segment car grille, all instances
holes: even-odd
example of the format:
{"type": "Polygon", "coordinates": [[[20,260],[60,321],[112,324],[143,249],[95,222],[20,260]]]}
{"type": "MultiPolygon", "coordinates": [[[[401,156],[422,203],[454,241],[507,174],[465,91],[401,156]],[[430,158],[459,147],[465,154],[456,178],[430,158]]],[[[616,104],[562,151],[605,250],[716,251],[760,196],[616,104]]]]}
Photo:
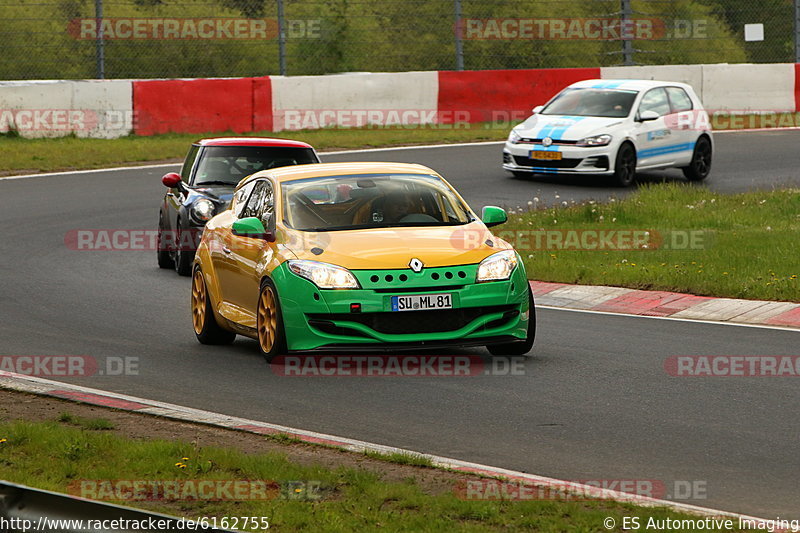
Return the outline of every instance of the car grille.
{"type": "Polygon", "coordinates": [[[574,168],[578,166],[582,160],[577,158],[567,158],[559,160],[537,160],[521,156],[513,156],[516,166],[549,168],[574,168]]]}
{"type": "Polygon", "coordinates": [[[486,325],[490,328],[499,326],[518,314],[517,306],[512,305],[421,311],[366,313],[312,314],[307,315],[310,325],[327,333],[339,335],[362,336],[359,332],[349,328],[336,326],[332,321],[345,321],[354,322],[364,325],[377,332],[385,334],[417,334],[447,332],[458,330],[481,316],[494,313],[503,312],[505,316],[486,325]]]}

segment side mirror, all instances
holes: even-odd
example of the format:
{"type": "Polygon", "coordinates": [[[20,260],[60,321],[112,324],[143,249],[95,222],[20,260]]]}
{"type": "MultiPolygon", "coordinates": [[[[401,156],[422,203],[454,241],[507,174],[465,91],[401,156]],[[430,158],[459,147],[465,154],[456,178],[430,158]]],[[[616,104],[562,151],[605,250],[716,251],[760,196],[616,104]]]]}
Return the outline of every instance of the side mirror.
{"type": "Polygon", "coordinates": [[[232,228],[232,232],[234,235],[252,238],[258,238],[263,239],[269,242],[273,242],[276,240],[273,232],[266,230],[261,220],[256,217],[248,217],[234,221],[232,228]]]}
{"type": "Polygon", "coordinates": [[[535,114],[539,113],[544,107],[545,106],[540,105],[538,106],[537,106],[532,109],[532,113],[535,114]]]}
{"type": "Polygon", "coordinates": [[[182,181],[181,176],[177,173],[172,172],[165,174],[162,178],[162,184],[169,188],[180,188],[182,181]]]}
{"type": "Polygon", "coordinates": [[[483,209],[481,218],[483,223],[488,227],[496,226],[505,223],[508,219],[505,211],[501,208],[494,206],[485,206],[483,209]]]}
{"type": "Polygon", "coordinates": [[[660,116],[657,112],[649,110],[642,112],[639,116],[639,121],[642,122],[650,121],[658,119],[660,116]]]}

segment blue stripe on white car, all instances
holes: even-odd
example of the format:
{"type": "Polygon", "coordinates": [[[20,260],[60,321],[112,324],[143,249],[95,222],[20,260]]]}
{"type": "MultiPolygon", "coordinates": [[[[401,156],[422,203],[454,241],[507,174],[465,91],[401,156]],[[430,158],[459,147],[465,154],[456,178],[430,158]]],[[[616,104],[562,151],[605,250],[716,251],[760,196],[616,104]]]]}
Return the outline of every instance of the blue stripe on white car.
{"type": "Polygon", "coordinates": [[[661,147],[651,148],[640,150],[638,154],[639,158],[644,158],[686,151],[690,151],[694,149],[694,143],[683,143],[679,144],[671,145],[661,147]]]}

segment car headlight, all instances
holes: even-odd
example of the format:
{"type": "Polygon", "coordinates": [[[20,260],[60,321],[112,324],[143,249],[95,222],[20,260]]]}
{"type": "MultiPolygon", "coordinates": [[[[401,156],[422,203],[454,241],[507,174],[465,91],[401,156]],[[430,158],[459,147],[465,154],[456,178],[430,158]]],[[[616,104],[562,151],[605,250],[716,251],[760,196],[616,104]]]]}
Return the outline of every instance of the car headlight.
{"type": "Polygon", "coordinates": [[[586,147],[601,146],[605,146],[609,144],[612,140],[612,136],[607,134],[603,134],[584,138],[577,142],[577,146],[586,147]]]}
{"type": "Polygon", "coordinates": [[[512,129],[508,137],[508,142],[515,144],[522,138],[516,131],[512,129]]]}
{"type": "Polygon", "coordinates": [[[481,282],[506,280],[509,279],[518,262],[516,253],[512,250],[506,250],[494,254],[488,257],[481,262],[479,266],[476,281],[481,282]]]}
{"type": "Polygon", "coordinates": [[[206,222],[214,216],[215,206],[209,199],[198,199],[193,205],[191,209],[191,213],[195,220],[202,222],[206,222]]]}
{"type": "Polygon", "coordinates": [[[290,270],[299,276],[309,280],[322,289],[358,289],[359,285],[355,277],[350,271],[345,268],[330,264],[321,262],[306,260],[289,260],[288,265],[290,270]]]}

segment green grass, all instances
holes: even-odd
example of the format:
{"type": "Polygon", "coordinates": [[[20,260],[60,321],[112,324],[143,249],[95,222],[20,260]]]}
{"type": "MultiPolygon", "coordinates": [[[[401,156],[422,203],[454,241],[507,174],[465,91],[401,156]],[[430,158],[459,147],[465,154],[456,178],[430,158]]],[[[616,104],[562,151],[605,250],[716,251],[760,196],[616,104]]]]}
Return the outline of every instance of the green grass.
{"type": "Polygon", "coordinates": [[[378,475],[361,469],[343,468],[330,469],[319,466],[294,464],[282,454],[245,454],[231,449],[201,448],[186,442],[129,440],[108,432],[94,432],[53,422],[35,423],[17,421],[0,424],[0,478],[16,483],[62,492],[84,480],[266,480],[278,482],[282,488],[269,500],[124,502],[153,510],[191,518],[234,516],[269,517],[270,526],[279,531],[312,531],[335,532],[366,531],[403,531],[460,532],[533,530],[542,532],[601,531],[604,518],[613,516],[620,525],[623,516],[639,516],[645,523],[648,518],[689,518],[662,508],[644,508],[607,501],[478,501],[459,498],[456,490],[430,495],[412,477],[396,482],[382,481],[378,475]],[[298,487],[316,487],[313,499],[302,499],[304,493],[298,487]]]}
{"type": "Polygon", "coordinates": [[[56,421],[94,431],[111,430],[115,428],[114,424],[108,420],[103,418],[95,418],[89,419],[80,417],[67,413],[61,413],[56,421]]]}
{"type": "MultiPolygon", "coordinates": [[[[646,185],[626,199],[603,204],[593,203],[538,209],[511,216],[509,223],[496,229],[496,233],[517,246],[532,279],[556,282],[604,285],[682,292],[723,297],[800,302],[800,266],[798,262],[800,225],[800,189],[789,189],[726,195],[686,184],[646,185]],[[674,237],[678,246],[688,232],[696,231],[695,245],[674,249],[596,250],[560,249],[544,244],[536,250],[534,232],[543,230],[650,230],[653,237],[660,234],[668,245],[674,237]]],[[[532,198],[527,200],[534,206],[538,203],[532,198]]]]}
{"type": "Polygon", "coordinates": [[[417,454],[400,452],[384,453],[376,452],[368,450],[364,452],[367,457],[396,464],[407,465],[430,468],[434,466],[432,462],[429,458],[417,454]]]}

